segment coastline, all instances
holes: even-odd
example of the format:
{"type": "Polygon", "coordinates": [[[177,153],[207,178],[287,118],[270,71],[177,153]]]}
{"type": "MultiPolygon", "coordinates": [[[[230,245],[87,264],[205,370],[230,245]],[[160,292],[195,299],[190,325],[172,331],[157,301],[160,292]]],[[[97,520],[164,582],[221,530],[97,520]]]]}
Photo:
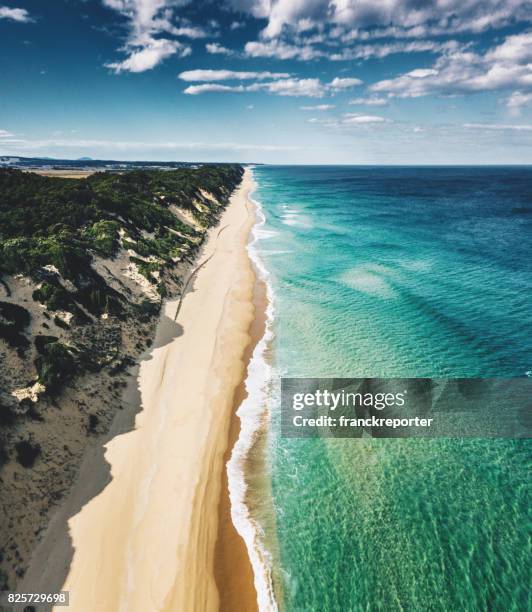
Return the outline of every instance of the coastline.
{"type": "MultiPolygon", "coordinates": [[[[255,321],[256,340],[252,345],[251,355],[247,366],[246,377],[242,384],[242,397],[233,418],[238,421],[239,436],[233,445],[226,468],[232,523],[246,545],[248,557],[252,567],[259,612],[278,612],[279,606],[275,596],[274,579],[271,554],[265,547],[263,540],[263,528],[254,515],[252,497],[258,493],[261,507],[273,501],[270,480],[265,471],[266,462],[265,445],[269,420],[269,399],[272,369],[271,356],[271,345],[273,338],[274,297],[268,271],[256,247],[266,220],[260,202],[250,198],[255,208],[257,221],[253,227],[248,245],[248,252],[256,277],[256,288],[254,299],[258,315],[255,321]]],[[[272,506],[270,516],[274,516],[272,506]]]]}
{"type": "Polygon", "coordinates": [[[235,392],[231,415],[227,448],[224,457],[224,468],[222,472],[222,489],[219,507],[219,525],[215,556],[215,576],[220,596],[220,612],[235,612],[239,610],[247,612],[258,612],[257,592],[254,583],[254,575],[244,538],[238,532],[233,522],[227,467],[234,448],[242,432],[241,421],[237,414],[238,408],[247,397],[246,382],[255,348],[264,336],[267,325],[267,288],[256,272],[253,295],[254,317],[250,327],[250,342],[245,352],[246,372],[235,392]]]}
{"type": "MultiPolygon", "coordinates": [[[[242,183],[206,241],[198,261],[206,263],[196,273],[183,300],[177,321],[173,320],[179,300],[166,301],[157,329],[154,345],[140,365],[136,388],[130,390],[130,404],[141,403],[133,431],[124,432],[124,414],[105,447],[105,459],[110,465],[111,481],[104,469],[92,468],[89,452],[80,471],[80,481],[51,524],[32,561],[25,584],[56,585],[70,592],[70,601],[76,611],[159,610],[219,610],[220,600],[214,576],[214,565],[232,572],[235,556],[226,551],[223,555],[214,554],[220,528],[219,504],[236,389],[244,378],[246,353],[251,341],[249,333],[254,317],[253,295],[255,278],[247,251],[248,236],[255,219],[248,197],[253,185],[250,170],[246,170],[242,183]],[[61,522],[69,518],[70,542],[53,534],[61,522]],[[94,490],[96,496],[83,506],[75,504],[87,489],[94,490]],[[71,567],[66,566],[73,549],[71,567]],[[65,582],[60,580],[69,570],[65,582]]],[[[252,577],[247,557],[240,555],[239,565],[252,577]]],[[[251,602],[256,596],[251,579],[245,597],[251,602]]]]}

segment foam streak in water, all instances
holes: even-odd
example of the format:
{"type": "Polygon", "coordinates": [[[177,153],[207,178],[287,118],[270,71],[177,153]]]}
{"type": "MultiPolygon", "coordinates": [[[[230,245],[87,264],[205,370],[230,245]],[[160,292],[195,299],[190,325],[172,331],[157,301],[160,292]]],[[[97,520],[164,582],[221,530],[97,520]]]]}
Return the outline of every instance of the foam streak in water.
{"type": "Polygon", "coordinates": [[[272,290],[268,281],[268,273],[258,255],[254,245],[261,236],[261,227],[266,221],[259,202],[252,200],[256,207],[258,220],[252,232],[252,239],[248,247],[249,254],[262,280],[266,283],[268,294],[267,318],[264,336],[256,345],[248,367],[248,375],[245,383],[247,395],[237,413],[241,424],[239,437],[233,449],[231,457],[227,465],[228,483],[231,506],[231,513],[234,526],[245,542],[252,567],[260,612],[277,612],[278,608],[274,595],[271,573],[271,557],[261,541],[261,528],[251,515],[246,502],[247,485],[245,475],[246,460],[267,415],[268,388],[271,378],[271,368],[265,358],[266,350],[272,338],[273,302],[272,290]]]}

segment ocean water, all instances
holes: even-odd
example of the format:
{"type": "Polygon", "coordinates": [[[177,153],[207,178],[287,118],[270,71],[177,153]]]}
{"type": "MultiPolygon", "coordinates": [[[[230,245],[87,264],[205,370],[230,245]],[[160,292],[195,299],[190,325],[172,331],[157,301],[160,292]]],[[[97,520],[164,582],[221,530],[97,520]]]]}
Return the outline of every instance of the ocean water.
{"type": "MultiPolygon", "coordinates": [[[[297,440],[281,438],[276,382],[280,376],[328,376],[505,377],[524,376],[532,370],[532,312],[530,306],[532,274],[532,168],[260,167],[253,170],[258,186],[254,196],[263,209],[264,223],[256,229],[254,249],[266,271],[273,299],[270,411],[271,421],[266,440],[266,469],[271,480],[271,503],[264,503],[264,486],[248,491],[249,513],[256,527],[253,548],[262,547],[253,565],[267,564],[272,572],[258,587],[272,588],[278,608],[290,612],[531,610],[529,587],[531,557],[530,474],[532,448],[528,440],[297,440]]],[[[263,592],[263,609],[270,605],[263,592]]]]}

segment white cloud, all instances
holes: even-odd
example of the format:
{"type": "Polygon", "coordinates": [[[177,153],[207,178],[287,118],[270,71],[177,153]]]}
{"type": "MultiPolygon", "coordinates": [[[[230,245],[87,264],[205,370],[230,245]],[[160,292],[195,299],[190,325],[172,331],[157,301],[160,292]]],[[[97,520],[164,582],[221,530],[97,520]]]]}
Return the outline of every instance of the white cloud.
{"type": "Polygon", "coordinates": [[[245,43],[244,52],[246,56],[251,57],[275,58],[284,60],[295,59],[307,61],[323,57],[325,53],[310,45],[296,45],[290,44],[277,40],[271,40],[267,41],[253,41],[245,43]]]}
{"type": "Polygon", "coordinates": [[[356,105],[377,106],[385,106],[388,104],[388,100],[386,98],[375,96],[368,97],[361,97],[355,98],[349,101],[349,105],[356,105]]]}
{"type": "Polygon", "coordinates": [[[326,92],[326,87],[317,79],[305,79],[287,78],[263,83],[257,82],[247,85],[225,85],[217,83],[207,83],[200,85],[193,85],[186,88],[183,93],[190,95],[197,95],[207,93],[234,93],[255,92],[264,91],[272,94],[281,96],[306,97],[322,97],[326,92]]]}
{"type": "Polygon", "coordinates": [[[190,53],[190,48],[174,40],[160,39],[150,38],[141,45],[129,46],[130,56],[121,62],[112,62],[105,65],[112,70],[116,73],[119,73],[124,71],[137,73],[152,69],[165,59],[177,53],[183,58],[190,53]]]}
{"type": "Polygon", "coordinates": [[[335,77],[328,86],[333,90],[340,90],[349,89],[355,86],[361,85],[362,81],[357,78],[343,78],[335,77]]]}
{"type": "Polygon", "coordinates": [[[438,74],[438,71],[434,69],[415,69],[406,74],[408,74],[410,78],[419,79],[425,78],[429,76],[433,76],[438,74]]]}
{"type": "Polygon", "coordinates": [[[341,51],[326,49],[310,43],[322,43],[325,37],[319,36],[317,37],[309,37],[291,43],[278,39],[272,39],[246,42],[244,49],[244,54],[249,57],[274,58],[284,60],[292,59],[307,61],[325,58],[334,61],[350,61],[360,59],[364,60],[372,58],[383,58],[393,54],[404,53],[427,52],[436,53],[455,49],[459,46],[457,42],[453,40],[441,42],[426,40],[406,42],[402,41],[383,44],[358,44],[352,47],[344,46],[341,51]]]}
{"type": "Polygon", "coordinates": [[[251,91],[248,86],[238,85],[240,86],[232,86],[215,83],[206,83],[199,85],[192,85],[185,88],[182,92],[188,95],[198,95],[206,93],[242,93],[247,91],[251,91]]]}
{"type": "Polygon", "coordinates": [[[26,9],[16,8],[12,8],[4,6],[0,6],[0,19],[6,19],[18,22],[25,23],[32,21],[32,19],[26,9]]]}
{"type": "Polygon", "coordinates": [[[110,62],[105,65],[118,73],[123,71],[136,72],[141,72],[152,69],[168,57],[178,54],[183,58],[191,53],[191,47],[177,40],[168,37],[168,35],[189,38],[201,38],[207,35],[204,29],[182,22],[175,23],[174,7],[186,5],[189,0],[103,0],[103,4],[109,8],[118,12],[128,20],[129,32],[127,40],[121,50],[127,54],[126,59],[116,62],[110,62]]]}
{"type": "Polygon", "coordinates": [[[274,39],[288,30],[300,32],[319,27],[325,24],[338,27],[339,33],[354,30],[363,29],[378,37],[380,30],[385,30],[389,36],[391,28],[398,33],[405,32],[411,37],[421,37],[432,34],[449,34],[453,32],[480,32],[490,28],[500,27],[515,22],[532,20],[530,0],[437,0],[422,2],[407,0],[316,0],[229,0],[233,7],[259,18],[265,18],[268,22],[262,34],[264,38],[274,39]]]}
{"type": "Polygon", "coordinates": [[[413,53],[426,52],[437,53],[449,50],[455,49],[459,46],[457,42],[453,40],[442,42],[438,42],[430,40],[415,41],[407,42],[403,41],[383,44],[367,44],[357,45],[353,47],[344,47],[341,52],[330,52],[326,55],[330,60],[337,61],[344,61],[361,59],[366,60],[372,58],[384,58],[390,55],[402,53],[413,53]]]}
{"type": "Polygon", "coordinates": [[[300,109],[304,111],[325,111],[330,110],[335,108],[335,105],[327,104],[322,104],[318,105],[306,106],[301,106],[300,109]]]}
{"type": "Polygon", "coordinates": [[[309,123],[321,125],[327,128],[333,129],[344,128],[360,128],[376,126],[384,124],[391,123],[391,121],[385,117],[374,115],[358,113],[344,113],[341,117],[324,119],[315,117],[308,120],[309,123]]]}
{"type": "Polygon", "coordinates": [[[259,80],[277,78],[286,78],[291,76],[287,73],[276,73],[265,71],[260,72],[242,71],[222,70],[198,69],[183,72],[178,75],[179,79],[189,82],[236,80],[259,80]]]}
{"type": "Polygon", "coordinates": [[[210,34],[202,28],[195,26],[180,26],[178,27],[169,27],[166,31],[176,36],[184,37],[192,39],[197,39],[206,38],[210,34]]]}
{"type": "Polygon", "coordinates": [[[266,90],[270,93],[282,96],[295,96],[322,97],[325,93],[325,89],[321,82],[315,78],[297,79],[286,79],[264,84],[266,90]]]}
{"type": "Polygon", "coordinates": [[[524,106],[532,105],[532,93],[525,93],[518,91],[511,93],[506,102],[506,106],[514,112],[519,113],[520,109],[524,106]]]}
{"type": "Polygon", "coordinates": [[[195,70],[182,73],[178,76],[185,81],[210,81],[200,85],[193,85],[186,88],[183,93],[190,95],[197,95],[205,93],[238,93],[263,91],[275,95],[297,97],[310,97],[319,98],[361,84],[361,80],[354,78],[336,78],[329,83],[323,83],[317,78],[289,78],[287,73],[249,72],[240,72],[225,70],[195,70]],[[253,83],[246,85],[223,85],[212,81],[229,80],[242,80],[255,79],[253,83]],[[264,82],[258,80],[275,78],[275,80],[264,82]]]}
{"type": "Polygon", "coordinates": [[[211,54],[228,55],[232,55],[235,53],[230,49],[227,48],[215,42],[213,43],[207,43],[205,46],[207,52],[211,54]]]}
{"type": "Polygon", "coordinates": [[[417,97],[433,94],[450,95],[513,88],[511,89],[527,90],[532,88],[532,31],[518,35],[508,36],[504,42],[482,55],[464,49],[449,52],[441,56],[431,68],[416,69],[392,79],[383,80],[372,85],[370,89],[376,92],[382,92],[401,97],[417,97]]]}
{"type": "Polygon", "coordinates": [[[525,132],[532,131],[532,124],[526,124],[522,125],[514,124],[500,124],[478,123],[467,123],[462,126],[467,129],[497,131],[520,131],[518,132],[527,131],[525,132]]]}
{"type": "Polygon", "coordinates": [[[507,37],[503,43],[487,53],[486,60],[520,63],[532,61],[532,32],[526,32],[507,37]]]}
{"type": "Polygon", "coordinates": [[[385,118],[380,116],[363,114],[355,113],[345,113],[342,122],[346,125],[355,125],[377,123],[383,123],[390,121],[385,118]]]}

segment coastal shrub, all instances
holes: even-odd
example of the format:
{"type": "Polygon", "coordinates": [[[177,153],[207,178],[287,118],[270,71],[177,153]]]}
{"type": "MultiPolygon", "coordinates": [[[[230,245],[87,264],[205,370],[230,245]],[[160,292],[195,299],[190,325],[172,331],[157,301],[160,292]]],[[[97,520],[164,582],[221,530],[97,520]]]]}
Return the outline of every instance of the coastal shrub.
{"type": "MultiPolygon", "coordinates": [[[[93,228],[93,237],[107,239],[109,225],[94,229],[94,225],[102,221],[116,221],[119,215],[126,224],[152,232],[157,227],[169,226],[185,234],[193,231],[179,220],[167,209],[170,203],[195,211],[193,200],[201,197],[200,190],[210,193],[223,204],[240,181],[243,171],[241,166],[234,164],[217,164],[195,168],[181,168],[174,170],[136,170],[119,174],[100,172],[76,181],[54,177],[45,177],[8,168],[0,169],[0,213],[3,219],[0,237],[0,242],[12,238],[45,238],[58,233],[60,227],[71,232],[83,228],[93,228]]],[[[217,207],[211,203],[214,212],[217,207]]]]}
{"type": "Polygon", "coordinates": [[[119,235],[120,225],[117,221],[109,220],[102,220],[95,223],[83,233],[83,237],[89,241],[91,246],[102,256],[109,258],[115,255],[119,247],[119,235]]]}
{"type": "Polygon", "coordinates": [[[57,394],[66,383],[73,377],[76,372],[76,361],[70,350],[63,344],[59,342],[52,342],[47,344],[43,348],[43,354],[39,355],[35,361],[39,382],[44,385],[48,394],[53,396],[57,394]]]}
{"type": "Polygon", "coordinates": [[[26,468],[32,468],[37,458],[41,453],[41,448],[39,444],[31,442],[30,440],[21,440],[15,444],[16,458],[20,465],[26,468]]]}
{"type": "Polygon", "coordinates": [[[234,164],[221,164],[191,168],[180,168],[172,171],[152,170],[138,170],[117,174],[101,172],[77,181],[53,177],[45,177],[8,168],[0,168],[0,213],[2,224],[0,231],[0,273],[33,275],[42,266],[54,265],[63,277],[76,282],[79,276],[87,276],[90,270],[91,249],[106,257],[114,256],[119,245],[118,237],[121,226],[134,236],[141,236],[143,231],[156,233],[153,240],[141,239],[135,248],[141,250],[143,256],[154,255],[168,262],[180,252],[179,246],[189,246],[198,233],[180,220],[169,210],[169,203],[192,211],[207,226],[216,220],[221,209],[218,204],[206,199],[204,212],[198,213],[193,202],[202,199],[202,191],[211,193],[222,205],[240,181],[244,168],[234,164]],[[171,234],[167,228],[174,230],[182,235],[171,234]]]}
{"type": "Polygon", "coordinates": [[[155,276],[152,276],[152,272],[160,271],[163,266],[162,262],[153,262],[151,261],[147,262],[134,256],[129,258],[131,262],[136,264],[139,272],[152,283],[156,282],[155,276]]]}
{"type": "Polygon", "coordinates": [[[64,320],[57,316],[55,316],[54,319],[53,318],[55,324],[60,328],[65,330],[69,330],[70,329],[70,325],[65,322],[64,320]]]}
{"type": "MultiPolygon", "coordinates": [[[[73,314],[75,322],[81,324],[92,322],[78,305],[71,294],[57,282],[51,282],[45,281],[32,294],[33,299],[43,304],[51,311],[65,311],[73,314]]],[[[63,329],[70,329],[70,326],[59,317],[55,316],[53,320],[57,326],[63,329]]],[[[44,312],[44,316],[49,318],[48,314],[44,312]]]]}
{"type": "Polygon", "coordinates": [[[39,288],[33,291],[32,296],[34,300],[46,305],[47,309],[52,311],[59,310],[73,312],[75,309],[75,304],[70,295],[60,284],[55,285],[48,282],[43,282],[39,288]]]}
{"type": "Polygon", "coordinates": [[[140,321],[145,322],[151,318],[159,313],[161,307],[160,302],[154,302],[148,299],[144,299],[141,303],[136,306],[135,309],[137,313],[137,317],[140,321]]]}
{"type": "Polygon", "coordinates": [[[34,342],[37,350],[40,355],[45,354],[47,346],[51,343],[58,341],[58,338],[54,336],[44,335],[39,335],[35,337],[34,342]]]}
{"type": "Polygon", "coordinates": [[[124,308],[122,304],[122,296],[117,292],[111,288],[101,279],[98,281],[91,280],[87,285],[81,288],[74,294],[74,298],[93,315],[99,316],[105,313],[120,317],[124,314],[124,308]]]}

